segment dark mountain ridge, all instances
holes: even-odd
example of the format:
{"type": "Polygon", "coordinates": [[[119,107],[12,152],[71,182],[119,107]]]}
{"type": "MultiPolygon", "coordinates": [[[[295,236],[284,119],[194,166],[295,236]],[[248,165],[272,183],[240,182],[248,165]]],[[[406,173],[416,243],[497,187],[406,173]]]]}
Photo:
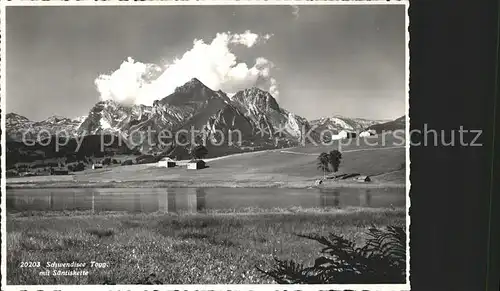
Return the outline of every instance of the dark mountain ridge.
{"type": "Polygon", "coordinates": [[[403,116],[398,118],[392,121],[388,121],[388,122],[371,125],[368,129],[374,130],[378,133],[386,132],[390,132],[398,130],[405,130],[406,128],[406,115],[403,116]]]}

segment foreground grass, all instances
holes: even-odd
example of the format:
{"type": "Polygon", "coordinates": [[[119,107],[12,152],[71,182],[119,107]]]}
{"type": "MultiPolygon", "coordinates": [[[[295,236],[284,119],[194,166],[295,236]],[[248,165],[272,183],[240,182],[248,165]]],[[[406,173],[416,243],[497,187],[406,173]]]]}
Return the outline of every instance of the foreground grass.
{"type": "Polygon", "coordinates": [[[317,254],[319,244],[296,236],[296,234],[325,234],[335,232],[360,243],[364,242],[366,231],[370,226],[405,225],[405,211],[401,209],[372,209],[322,210],[293,208],[295,209],[276,209],[269,211],[257,211],[249,209],[246,213],[234,212],[185,215],[159,214],[104,213],[91,215],[87,212],[45,213],[23,213],[9,214],[7,221],[7,278],[9,284],[145,284],[149,283],[166,284],[235,284],[272,283],[269,278],[263,277],[254,267],[268,268],[273,261],[273,256],[290,259],[310,264],[317,254]],[[40,276],[47,262],[69,263],[74,261],[88,263],[84,269],[89,271],[88,276],[40,276]],[[20,263],[27,262],[41,262],[41,268],[20,268],[20,263]],[[107,263],[109,267],[98,269],[89,267],[91,261],[107,263]]]}

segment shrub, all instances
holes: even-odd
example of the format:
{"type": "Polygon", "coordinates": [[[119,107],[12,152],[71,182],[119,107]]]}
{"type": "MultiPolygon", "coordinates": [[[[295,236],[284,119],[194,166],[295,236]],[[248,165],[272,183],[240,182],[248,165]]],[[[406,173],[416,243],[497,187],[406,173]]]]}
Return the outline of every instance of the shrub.
{"type": "Polygon", "coordinates": [[[142,155],[136,158],[136,162],[137,164],[154,163],[158,161],[159,159],[159,158],[152,155],[142,155]]]}
{"type": "Polygon", "coordinates": [[[59,163],[55,162],[49,162],[46,164],[50,167],[59,167],[59,163]]]}
{"type": "Polygon", "coordinates": [[[202,159],[208,155],[208,150],[205,146],[201,145],[198,145],[191,149],[190,153],[192,158],[195,159],[202,159]]]}
{"type": "Polygon", "coordinates": [[[111,163],[111,158],[107,157],[108,158],[104,158],[102,162],[102,165],[110,165],[111,163]]]}
{"type": "Polygon", "coordinates": [[[67,154],[66,157],[66,162],[68,163],[72,163],[77,161],[76,155],[74,154],[67,154]]]}
{"type": "Polygon", "coordinates": [[[121,165],[133,165],[133,161],[129,159],[130,160],[126,160],[121,163],[121,165]]]}
{"type": "Polygon", "coordinates": [[[71,171],[78,172],[76,171],[81,171],[85,170],[85,164],[81,162],[77,163],[79,164],[74,165],[73,170],[71,171]]]}
{"type": "Polygon", "coordinates": [[[265,271],[256,266],[256,268],[266,276],[273,278],[278,284],[361,284],[404,283],[406,278],[406,231],[400,227],[389,227],[385,230],[371,228],[368,233],[369,237],[364,247],[356,247],[355,243],[333,233],[328,236],[302,235],[298,236],[317,241],[325,247],[321,251],[322,256],[315,260],[314,266],[306,267],[292,260],[281,260],[275,257],[275,265],[271,270],[265,271]]]}

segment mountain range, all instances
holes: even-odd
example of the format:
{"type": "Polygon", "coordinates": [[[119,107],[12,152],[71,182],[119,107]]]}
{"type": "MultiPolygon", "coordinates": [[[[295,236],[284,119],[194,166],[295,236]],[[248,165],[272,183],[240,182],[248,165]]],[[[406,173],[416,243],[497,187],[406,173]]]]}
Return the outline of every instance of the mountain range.
{"type": "Polygon", "coordinates": [[[315,120],[311,120],[311,125],[316,127],[317,131],[325,130],[329,130],[333,132],[333,133],[337,133],[343,130],[351,131],[356,132],[360,132],[365,130],[372,126],[377,124],[389,122],[389,120],[372,120],[360,118],[351,118],[345,117],[338,115],[334,115],[331,117],[325,117],[315,120]]]}
{"type": "Polygon", "coordinates": [[[22,140],[25,132],[27,138],[34,138],[39,132],[42,137],[48,137],[49,134],[53,135],[57,132],[63,130],[67,131],[69,135],[76,135],[78,128],[82,122],[84,117],[77,119],[72,119],[54,115],[42,121],[32,121],[25,117],[15,113],[9,113],[5,115],[6,121],[6,127],[7,137],[12,140],[22,140]],[[42,129],[49,133],[41,133],[42,129]]]}
{"type": "MultiPolygon", "coordinates": [[[[145,132],[149,129],[153,131],[153,138],[158,138],[157,133],[165,129],[173,133],[184,133],[193,128],[200,131],[194,137],[198,140],[208,137],[212,143],[221,143],[221,132],[225,134],[238,129],[241,134],[242,144],[235,146],[240,148],[249,147],[254,149],[259,148],[280,147],[297,145],[304,139],[303,132],[313,127],[317,127],[311,137],[317,138],[319,130],[326,129],[337,131],[345,130],[360,131],[370,128],[377,130],[387,127],[393,129],[404,128],[404,121],[373,120],[335,116],[309,121],[281,107],[270,93],[257,88],[250,88],[238,92],[230,98],[223,92],[210,89],[197,79],[193,78],[185,84],[175,89],[174,93],[154,102],[152,106],[138,105],[124,105],[110,100],[97,102],[90,110],[87,116],[76,119],[54,116],[42,121],[36,122],[15,113],[6,114],[6,128],[8,139],[12,141],[20,141],[24,132],[32,132],[28,137],[33,138],[44,129],[51,135],[64,129],[70,136],[95,135],[103,133],[133,138],[133,132],[145,132]]],[[[161,144],[150,144],[145,142],[138,144],[138,150],[144,152],[165,151],[161,144]]]]}

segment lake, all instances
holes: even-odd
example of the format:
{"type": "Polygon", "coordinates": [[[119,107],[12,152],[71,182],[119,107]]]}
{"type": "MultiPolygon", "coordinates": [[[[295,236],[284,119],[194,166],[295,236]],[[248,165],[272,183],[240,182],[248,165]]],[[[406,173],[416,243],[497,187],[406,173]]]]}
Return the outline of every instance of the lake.
{"type": "Polygon", "coordinates": [[[185,212],[191,213],[200,212],[211,209],[240,209],[250,207],[269,209],[278,207],[283,208],[298,206],[306,208],[320,207],[334,207],[338,208],[349,207],[364,207],[379,208],[392,206],[397,207],[405,207],[406,196],[405,189],[391,188],[380,188],[368,189],[354,188],[332,189],[296,189],[274,188],[56,188],[52,189],[7,189],[7,212],[14,212],[32,210],[86,210],[101,211],[160,212],[180,213],[185,212]]]}

